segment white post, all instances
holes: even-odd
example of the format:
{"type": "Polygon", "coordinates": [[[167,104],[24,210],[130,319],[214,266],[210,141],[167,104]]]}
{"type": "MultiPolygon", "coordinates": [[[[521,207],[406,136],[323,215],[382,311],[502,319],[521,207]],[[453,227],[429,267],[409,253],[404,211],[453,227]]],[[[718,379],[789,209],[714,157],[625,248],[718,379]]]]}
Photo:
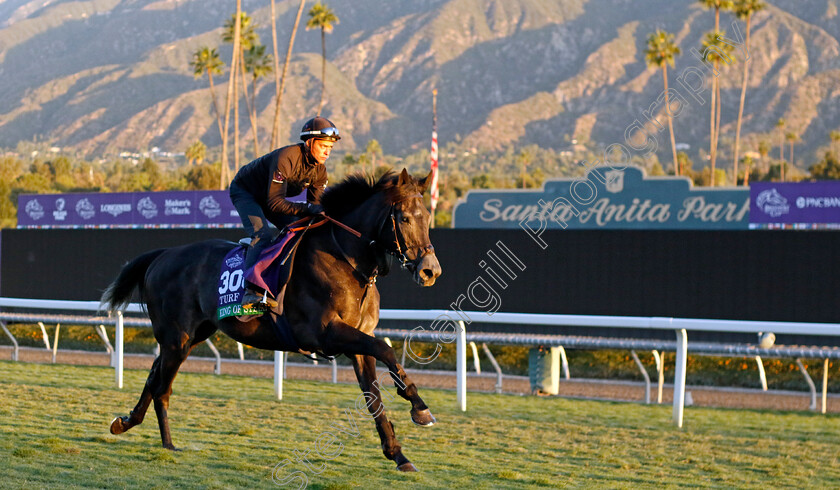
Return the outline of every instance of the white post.
{"type": "Polygon", "coordinates": [[[53,344],[52,355],[52,364],[56,363],[57,352],[57,348],[59,336],[60,327],[60,323],[57,323],[56,326],[55,335],[53,344]]]}
{"type": "Polygon", "coordinates": [[[282,351],[275,351],[274,362],[274,383],[275,393],[278,400],[282,400],[283,394],[283,383],[284,359],[282,351]]]}
{"type": "Polygon", "coordinates": [[[218,350],[214,345],[209,338],[205,340],[207,345],[215,356],[214,374],[218,375],[221,374],[221,359],[220,354],[218,350]]]}
{"type": "Polygon", "coordinates": [[[645,404],[650,404],[650,389],[651,385],[650,378],[645,368],[641,362],[635,350],[631,350],[631,354],[633,359],[640,371],[644,379],[645,383],[645,404]]]}
{"type": "Polygon", "coordinates": [[[570,374],[568,362],[565,350],[563,346],[556,346],[559,350],[564,378],[568,380],[570,378],[570,374]]]}
{"type": "Polygon", "coordinates": [[[334,357],[331,361],[332,381],[333,385],[337,383],[337,361],[334,357]]]}
{"type": "Polygon", "coordinates": [[[96,327],[96,330],[103,341],[105,345],[107,354],[111,354],[112,360],[112,366],[113,364],[113,348],[108,338],[107,333],[103,324],[101,324],[96,327]]]}
{"type": "Polygon", "coordinates": [[[469,344],[473,354],[474,364],[475,370],[477,374],[481,374],[480,361],[478,355],[477,347],[475,343],[471,341],[470,340],[469,344]]]}
{"type": "Polygon", "coordinates": [[[497,375],[497,382],[495,387],[496,393],[502,393],[502,387],[503,375],[500,367],[488,347],[486,343],[482,343],[482,347],[486,355],[490,361],[496,371],[497,375]]]}
{"type": "Polygon", "coordinates": [[[657,404],[661,404],[662,400],[664,380],[664,350],[661,357],[660,354],[657,350],[653,350],[652,353],[654,357],[656,365],[658,377],[657,404]]]}
{"type": "Polygon", "coordinates": [[[467,362],[465,327],[463,321],[457,321],[458,326],[456,350],[457,354],[456,363],[457,385],[457,400],[461,411],[466,411],[466,387],[467,383],[466,374],[466,360],[467,362]]]}
{"type": "Polygon", "coordinates": [[[677,341],[676,346],[676,361],[673,394],[673,420],[680,429],[683,424],[683,418],[685,399],[686,366],[687,362],[687,333],[685,329],[677,329],[676,332],[677,341]]]}
{"type": "Polygon", "coordinates": [[[811,398],[809,409],[814,411],[817,409],[816,398],[816,390],[815,385],[811,377],[808,373],[806,368],[802,362],[801,358],[797,358],[796,363],[800,371],[804,377],[809,387],[811,398]]]}
{"type": "Polygon", "coordinates": [[[824,361],[823,379],[822,388],[822,396],[821,413],[825,414],[827,409],[827,388],[828,378],[829,360],[827,357],[824,361]]]}
{"type": "Polygon", "coordinates": [[[755,356],[756,363],[758,368],[761,386],[763,391],[768,391],[766,375],[762,360],[760,356],[755,356]]]}
{"type": "Polygon", "coordinates": [[[241,343],[237,342],[237,347],[240,360],[244,360],[244,351],[243,346],[241,343]]]}
{"type": "Polygon", "coordinates": [[[41,330],[44,343],[47,350],[51,350],[51,348],[49,342],[49,338],[44,325],[43,322],[38,322],[38,324],[41,330]]]}
{"type": "Polygon", "coordinates": [[[123,311],[116,311],[117,319],[115,334],[115,355],[116,359],[115,370],[116,382],[117,388],[122,389],[123,387],[124,347],[124,326],[123,311]]]}
{"type": "Polygon", "coordinates": [[[4,322],[0,321],[0,326],[9,338],[13,344],[13,348],[12,361],[18,361],[19,353],[19,346],[17,341],[9,330],[4,322]]]}

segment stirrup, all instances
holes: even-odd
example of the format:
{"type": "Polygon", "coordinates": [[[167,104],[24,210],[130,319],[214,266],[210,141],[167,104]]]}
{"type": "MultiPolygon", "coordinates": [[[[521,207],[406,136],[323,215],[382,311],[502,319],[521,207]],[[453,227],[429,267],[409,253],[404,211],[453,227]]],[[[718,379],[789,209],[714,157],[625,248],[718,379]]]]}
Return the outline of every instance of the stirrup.
{"type": "MultiPolygon", "coordinates": [[[[258,301],[247,303],[242,304],[243,309],[249,309],[264,312],[274,309],[278,306],[278,302],[274,299],[268,296],[267,291],[265,291],[262,296],[258,301]]],[[[248,291],[256,296],[260,296],[256,292],[252,291],[248,291]]]]}

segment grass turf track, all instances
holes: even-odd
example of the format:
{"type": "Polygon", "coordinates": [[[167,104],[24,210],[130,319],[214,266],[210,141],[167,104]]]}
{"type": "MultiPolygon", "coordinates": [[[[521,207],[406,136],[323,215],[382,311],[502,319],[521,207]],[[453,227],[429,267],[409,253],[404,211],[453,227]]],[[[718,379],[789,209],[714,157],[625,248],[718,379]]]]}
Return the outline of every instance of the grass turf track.
{"type": "MultiPolygon", "coordinates": [[[[840,416],[805,413],[687,408],[685,427],[679,430],[670,423],[671,407],[623,403],[469,393],[467,413],[457,411],[454,391],[421,390],[421,394],[439,420],[433,428],[418,428],[410,422],[407,401],[384,399],[405,454],[416,464],[421,473],[401,474],[382,456],[373,422],[355,414],[360,434],[357,438],[334,430],[344,448],[332,461],[309,456],[319,474],[297,462],[292,467],[307,474],[310,488],[399,488],[668,487],[840,487],[840,466],[837,462],[840,416]]],[[[0,488],[87,487],[178,488],[275,488],[271,470],[284,459],[295,459],[293,451],[313,450],[317,437],[347,416],[360,392],[356,386],[286,380],[284,401],[274,400],[272,383],[267,379],[183,373],[176,379],[169,412],[174,443],[184,451],[174,453],[162,449],[153,408],[143,424],[118,437],[107,432],[112,417],[127,414],[136,402],[147,372],[126,371],[125,390],[114,389],[112,368],[24,364],[0,361],[0,461],[4,467],[0,488]]],[[[291,464],[278,474],[281,478],[292,474],[291,464]]]]}

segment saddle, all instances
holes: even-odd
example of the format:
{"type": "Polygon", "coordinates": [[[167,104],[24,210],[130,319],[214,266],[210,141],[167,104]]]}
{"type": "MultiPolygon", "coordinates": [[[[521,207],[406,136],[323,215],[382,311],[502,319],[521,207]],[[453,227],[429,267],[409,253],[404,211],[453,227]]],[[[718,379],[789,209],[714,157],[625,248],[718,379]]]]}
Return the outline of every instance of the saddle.
{"type": "Polygon", "coordinates": [[[219,295],[217,310],[217,321],[230,316],[235,316],[243,321],[247,321],[266,312],[258,310],[244,309],[239,304],[245,291],[245,279],[272,294],[278,301],[278,307],[273,310],[278,315],[282,314],[282,297],[290,276],[296,248],[302,235],[302,230],[293,230],[289,229],[279,235],[261,254],[254,266],[249,269],[244,270],[245,256],[249,249],[247,240],[243,240],[224,257],[220,269],[218,288],[219,295]]]}

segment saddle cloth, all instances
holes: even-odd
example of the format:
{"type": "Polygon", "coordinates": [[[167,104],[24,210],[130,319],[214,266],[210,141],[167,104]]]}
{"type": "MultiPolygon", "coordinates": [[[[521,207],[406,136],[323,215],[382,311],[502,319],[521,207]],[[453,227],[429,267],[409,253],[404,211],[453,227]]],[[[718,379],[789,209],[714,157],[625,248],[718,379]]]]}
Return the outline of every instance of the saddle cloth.
{"type": "MultiPolygon", "coordinates": [[[[224,258],[221,264],[218,282],[218,299],[216,315],[217,321],[232,316],[238,317],[251,315],[261,316],[264,312],[248,309],[243,309],[240,303],[245,289],[245,278],[257,285],[276,295],[285,285],[289,278],[293,261],[294,248],[297,232],[292,231],[278,238],[273,244],[263,251],[259,260],[251,269],[244,270],[246,246],[240,245],[232,249],[224,258]]],[[[269,320],[284,348],[278,350],[294,352],[300,351],[284,315],[269,311],[260,321],[269,320]]]]}

